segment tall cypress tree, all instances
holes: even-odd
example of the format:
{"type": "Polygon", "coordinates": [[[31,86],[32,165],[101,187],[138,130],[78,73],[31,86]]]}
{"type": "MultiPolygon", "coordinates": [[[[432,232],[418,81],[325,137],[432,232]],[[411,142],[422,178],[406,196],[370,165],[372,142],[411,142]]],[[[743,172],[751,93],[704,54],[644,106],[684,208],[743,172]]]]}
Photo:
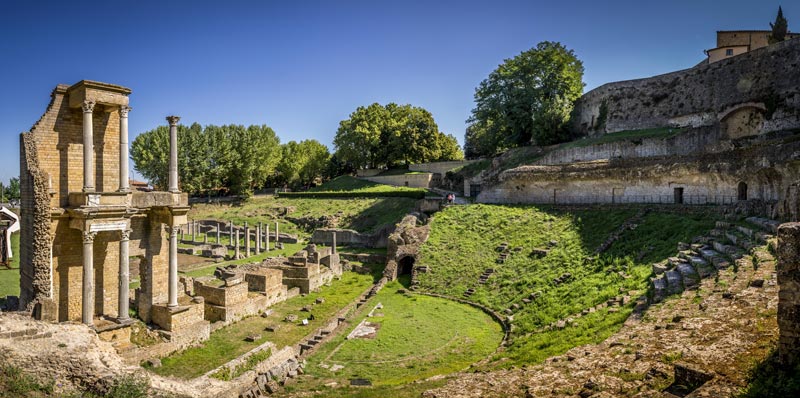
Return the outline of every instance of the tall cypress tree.
{"type": "Polygon", "coordinates": [[[770,23],[772,30],[770,37],[770,43],[776,43],[785,40],[788,30],[788,25],[787,21],[784,17],[782,12],[782,8],[779,6],[778,14],[774,23],[770,23]]]}

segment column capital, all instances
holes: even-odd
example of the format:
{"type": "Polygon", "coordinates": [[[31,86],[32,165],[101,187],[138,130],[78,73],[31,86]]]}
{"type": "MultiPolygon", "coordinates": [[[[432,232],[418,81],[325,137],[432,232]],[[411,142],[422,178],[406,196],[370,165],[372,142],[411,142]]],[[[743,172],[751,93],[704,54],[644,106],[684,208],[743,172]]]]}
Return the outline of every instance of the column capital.
{"type": "Polygon", "coordinates": [[[129,241],[130,239],[130,235],[132,231],[133,230],[127,229],[119,231],[121,232],[121,241],[129,241]]]}
{"type": "Polygon", "coordinates": [[[119,108],[120,117],[125,118],[129,117],[128,116],[128,114],[132,109],[132,108],[126,105],[124,105],[119,108]]]}
{"type": "Polygon", "coordinates": [[[96,236],[97,232],[93,232],[85,231],[83,233],[83,243],[93,243],[93,241],[96,236]]]}
{"type": "Polygon", "coordinates": [[[167,116],[166,119],[168,122],[170,126],[177,126],[178,122],[180,121],[180,117],[178,116],[167,116]]]}
{"type": "Polygon", "coordinates": [[[173,237],[177,237],[178,234],[180,230],[180,226],[171,226],[167,225],[165,228],[167,233],[168,233],[171,238],[173,237]]]}
{"type": "Polygon", "coordinates": [[[94,101],[88,100],[84,100],[81,105],[82,108],[84,113],[89,113],[93,112],[93,110],[96,104],[94,101]]]}

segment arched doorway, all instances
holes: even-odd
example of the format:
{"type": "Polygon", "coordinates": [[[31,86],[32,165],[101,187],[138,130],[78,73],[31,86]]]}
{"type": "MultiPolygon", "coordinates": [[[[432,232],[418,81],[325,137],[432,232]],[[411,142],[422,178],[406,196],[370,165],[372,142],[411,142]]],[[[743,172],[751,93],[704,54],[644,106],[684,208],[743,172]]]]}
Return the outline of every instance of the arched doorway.
{"type": "Polygon", "coordinates": [[[405,256],[399,261],[398,266],[398,275],[411,275],[415,261],[414,256],[405,256]]]}
{"type": "Polygon", "coordinates": [[[747,190],[748,188],[746,183],[744,182],[739,182],[737,189],[737,197],[739,201],[744,201],[748,199],[747,190]]]}

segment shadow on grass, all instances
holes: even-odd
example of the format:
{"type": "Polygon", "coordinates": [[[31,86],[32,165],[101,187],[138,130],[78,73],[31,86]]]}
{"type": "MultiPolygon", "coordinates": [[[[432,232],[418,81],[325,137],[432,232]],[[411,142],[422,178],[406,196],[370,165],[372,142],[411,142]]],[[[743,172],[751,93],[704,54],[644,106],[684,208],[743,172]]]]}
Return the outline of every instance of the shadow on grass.
{"type": "Polygon", "coordinates": [[[751,369],[748,378],[748,385],[739,397],[746,398],[796,397],[800,396],[800,363],[791,368],[781,364],[778,360],[777,350],[773,350],[770,355],[751,369]]]}

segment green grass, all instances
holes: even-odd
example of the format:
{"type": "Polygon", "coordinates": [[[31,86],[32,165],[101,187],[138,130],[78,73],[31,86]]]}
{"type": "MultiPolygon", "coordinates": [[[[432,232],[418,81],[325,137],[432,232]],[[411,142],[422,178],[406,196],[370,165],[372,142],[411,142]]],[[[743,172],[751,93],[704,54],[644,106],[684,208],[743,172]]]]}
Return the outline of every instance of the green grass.
{"type": "Polygon", "coordinates": [[[286,209],[290,210],[286,217],[295,218],[311,217],[318,218],[323,215],[336,216],[338,220],[337,227],[357,230],[361,232],[373,232],[388,224],[394,224],[400,221],[402,217],[413,209],[416,202],[413,198],[359,198],[355,199],[339,198],[316,199],[310,198],[279,198],[268,196],[269,197],[252,198],[238,205],[202,204],[194,205],[189,216],[193,219],[233,220],[236,225],[243,225],[246,220],[252,226],[260,221],[270,223],[270,231],[274,234],[274,221],[280,221],[280,231],[297,234],[304,232],[296,225],[286,221],[284,214],[286,209]]]}
{"type": "Polygon", "coordinates": [[[449,207],[434,216],[429,240],[421,247],[419,264],[429,266],[430,272],[419,275],[420,287],[425,290],[460,297],[469,287],[476,290],[470,299],[502,312],[515,303],[523,307],[514,313],[512,344],[503,355],[511,359],[510,364],[536,363],[551,355],[557,355],[577,345],[601,341],[620,327],[631,308],[607,315],[593,314],[583,318],[579,324],[559,331],[539,332],[541,328],[619,295],[620,289],[646,291],[651,270],[651,263],[675,254],[677,244],[713,228],[713,216],[701,214],[684,216],[666,213],[649,213],[636,230],[625,232],[606,252],[591,262],[585,262],[586,257],[595,256],[594,250],[627,219],[636,214],[636,208],[569,211],[531,206],[473,205],[449,207]],[[519,247],[522,251],[512,252],[503,264],[496,263],[499,254],[495,249],[501,242],[508,242],[511,248],[519,247]],[[551,240],[557,243],[543,259],[528,256],[534,248],[545,248],[551,240]],[[486,268],[495,268],[495,272],[483,286],[477,281],[486,268]],[[569,282],[556,284],[553,279],[568,272],[573,276],[569,282]],[[542,295],[527,306],[521,300],[538,291],[542,295]]]}
{"type": "Polygon", "coordinates": [[[344,397],[353,398],[420,398],[425,391],[443,386],[449,381],[445,378],[441,379],[420,381],[402,385],[385,385],[366,387],[355,387],[339,384],[333,387],[325,386],[314,386],[314,391],[304,391],[298,388],[310,388],[304,381],[298,384],[287,384],[284,389],[288,392],[303,391],[302,396],[312,398],[340,398],[344,397]]]}
{"type": "Polygon", "coordinates": [[[151,369],[155,373],[166,376],[174,376],[182,378],[194,378],[222,365],[249,351],[268,340],[276,344],[278,348],[299,343],[304,336],[321,326],[331,316],[351,302],[372,284],[374,280],[372,275],[361,275],[345,272],[340,281],[334,281],[331,287],[322,287],[321,291],[311,293],[305,296],[297,296],[286,301],[272,306],[273,314],[266,318],[258,316],[247,318],[237,323],[218,330],[212,333],[209,339],[200,345],[162,359],[162,367],[151,369]],[[301,311],[302,306],[312,306],[315,319],[310,321],[308,326],[302,326],[300,322],[292,323],[282,321],[287,314],[296,314],[301,320],[309,314],[301,311]],[[274,324],[281,324],[280,330],[274,334],[264,331],[265,327],[274,324]],[[253,343],[244,341],[246,336],[258,333],[262,337],[253,343]],[[316,297],[324,297],[324,303],[315,304],[316,297]]]}
{"type": "Polygon", "coordinates": [[[778,359],[777,350],[773,350],[765,359],[757,362],[750,370],[748,376],[748,385],[743,390],[739,396],[741,398],[764,398],[795,397],[800,396],[800,365],[796,365],[792,368],[781,364],[778,359]]]}
{"type": "Polygon", "coordinates": [[[596,137],[586,138],[565,143],[559,146],[558,149],[564,149],[582,147],[629,140],[639,140],[647,138],[655,138],[664,139],[673,137],[686,131],[686,129],[667,127],[656,128],[635,130],[629,130],[606,134],[596,137]]]}
{"type": "Polygon", "coordinates": [[[20,253],[19,248],[19,233],[13,233],[11,237],[11,244],[13,256],[10,263],[10,268],[6,268],[5,266],[0,266],[0,298],[3,298],[8,295],[18,296],[20,292],[20,288],[19,283],[20,279],[19,264],[19,257],[20,253]]]}
{"type": "MultiPolygon", "coordinates": [[[[418,188],[401,187],[383,184],[360,179],[349,175],[342,175],[331,180],[317,187],[311,188],[309,192],[391,192],[404,191],[413,192],[424,191],[424,189],[418,188]]],[[[422,172],[410,172],[405,170],[400,173],[395,171],[382,173],[379,175],[394,175],[417,174],[425,174],[422,172]]]]}
{"type": "Polygon", "coordinates": [[[0,389],[3,393],[2,396],[7,397],[30,397],[51,396],[54,390],[54,384],[53,380],[43,381],[32,375],[27,373],[22,369],[16,366],[10,365],[3,365],[0,369],[0,389]]]}
{"type": "Polygon", "coordinates": [[[306,372],[312,376],[312,380],[305,379],[310,389],[335,380],[340,384],[346,384],[351,378],[362,378],[370,380],[373,385],[394,385],[403,384],[441,374],[447,374],[465,369],[471,364],[490,355],[498,346],[503,336],[502,328],[489,316],[479,309],[449,300],[421,295],[409,295],[396,293],[402,286],[397,280],[388,284],[362,308],[361,313],[354,319],[350,328],[323,346],[309,358],[306,372]],[[363,319],[382,325],[373,339],[345,339],[347,335],[363,319]],[[320,364],[345,366],[334,373],[320,364]],[[366,317],[379,302],[383,305],[383,309],[375,309],[374,313],[382,316],[366,317]]]}

